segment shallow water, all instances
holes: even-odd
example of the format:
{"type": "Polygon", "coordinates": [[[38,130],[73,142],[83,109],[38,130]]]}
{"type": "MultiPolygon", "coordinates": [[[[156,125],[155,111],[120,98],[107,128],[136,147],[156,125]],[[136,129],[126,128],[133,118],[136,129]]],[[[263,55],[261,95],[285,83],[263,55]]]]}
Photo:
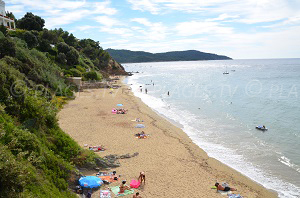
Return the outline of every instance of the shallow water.
{"type": "Polygon", "coordinates": [[[221,161],[268,188],[277,191],[280,197],[300,197],[300,157],[299,153],[300,147],[300,96],[298,92],[300,84],[300,59],[272,59],[268,60],[237,60],[215,61],[169,62],[123,64],[127,71],[140,71],[125,80],[131,86],[135,95],[141,98],[143,102],[181,127],[191,138],[197,144],[211,156],[221,161]],[[265,132],[254,129],[258,125],[265,125],[269,130],[265,132]],[[229,74],[222,74],[227,70],[229,74]]]}

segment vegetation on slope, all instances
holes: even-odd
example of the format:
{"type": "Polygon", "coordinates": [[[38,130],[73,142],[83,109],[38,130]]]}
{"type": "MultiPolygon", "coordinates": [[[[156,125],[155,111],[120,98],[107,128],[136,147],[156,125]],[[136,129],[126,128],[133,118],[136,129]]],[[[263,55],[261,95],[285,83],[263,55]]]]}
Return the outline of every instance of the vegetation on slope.
{"type": "Polygon", "coordinates": [[[105,50],[116,60],[121,63],[128,63],[147,62],[151,62],[172,61],[186,61],[207,60],[227,60],[232,59],[226,56],[219,55],[192,50],[184,51],[177,51],[161,53],[155,53],[155,54],[147,52],[139,51],[121,50],[109,49],[105,50]]]}
{"type": "Polygon", "coordinates": [[[0,154],[0,197],[12,198],[21,197],[76,197],[74,193],[69,190],[69,185],[75,183],[78,176],[77,167],[95,164],[95,154],[87,150],[83,150],[77,143],[59,128],[56,116],[64,101],[73,97],[73,92],[76,88],[65,79],[69,76],[81,76],[85,79],[100,80],[108,73],[126,73],[121,66],[110,70],[110,62],[114,62],[108,53],[103,50],[98,43],[90,39],[79,40],[67,32],[60,29],[51,30],[43,29],[43,20],[30,13],[17,22],[18,27],[25,28],[14,31],[7,31],[4,27],[0,27],[0,154]]]}

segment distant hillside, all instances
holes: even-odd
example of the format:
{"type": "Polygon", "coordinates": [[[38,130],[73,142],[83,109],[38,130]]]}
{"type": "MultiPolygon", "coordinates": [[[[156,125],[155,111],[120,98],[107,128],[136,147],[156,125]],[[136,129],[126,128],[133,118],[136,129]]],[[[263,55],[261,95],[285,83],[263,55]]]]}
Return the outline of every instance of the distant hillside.
{"type": "Polygon", "coordinates": [[[105,50],[117,61],[121,63],[127,63],[148,62],[170,61],[186,61],[207,60],[229,60],[232,58],[225,56],[202,52],[194,50],[182,51],[177,51],[161,53],[152,53],[141,51],[120,50],[110,49],[105,50]]]}

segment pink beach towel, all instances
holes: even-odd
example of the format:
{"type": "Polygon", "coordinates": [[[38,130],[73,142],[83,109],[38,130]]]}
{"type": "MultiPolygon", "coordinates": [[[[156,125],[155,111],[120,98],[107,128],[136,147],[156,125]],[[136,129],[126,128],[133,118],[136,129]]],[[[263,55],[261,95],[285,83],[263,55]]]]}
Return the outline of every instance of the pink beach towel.
{"type": "Polygon", "coordinates": [[[132,180],[130,184],[130,187],[133,188],[138,188],[140,185],[140,181],[134,180],[132,180]]]}

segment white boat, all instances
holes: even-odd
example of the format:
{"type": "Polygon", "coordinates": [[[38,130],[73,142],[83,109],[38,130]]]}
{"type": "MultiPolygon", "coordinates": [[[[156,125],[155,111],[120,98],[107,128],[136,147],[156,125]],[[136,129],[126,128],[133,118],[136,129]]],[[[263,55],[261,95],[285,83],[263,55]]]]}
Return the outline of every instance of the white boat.
{"type": "Polygon", "coordinates": [[[229,72],[227,70],[227,65],[226,67],[226,71],[222,73],[225,74],[229,74],[229,72]]]}

